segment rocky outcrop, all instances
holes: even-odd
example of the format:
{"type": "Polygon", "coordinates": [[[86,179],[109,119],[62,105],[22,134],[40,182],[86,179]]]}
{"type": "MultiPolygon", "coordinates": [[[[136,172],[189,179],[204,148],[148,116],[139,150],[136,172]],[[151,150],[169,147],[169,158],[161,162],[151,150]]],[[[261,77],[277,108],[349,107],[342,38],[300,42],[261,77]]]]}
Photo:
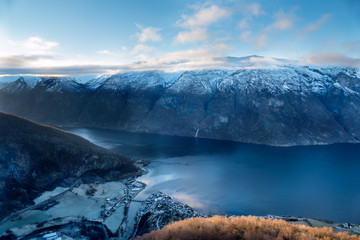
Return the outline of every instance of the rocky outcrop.
{"type": "Polygon", "coordinates": [[[97,146],[74,134],[48,126],[42,125],[11,115],[0,113],[0,219],[4,217],[11,212],[32,204],[32,200],[41,194],[43,191],[50,190],[60,185],[65,186],[69,186],[74,183],[76,179],[82,178],[84,181],[88,181],[120,179],[126,177],[139,175],[140,171],[134,164],[132,160],[97,146]]]}
{"type": "Polygon", "coordinates": [[[294,145],[327,144],[338,142],[358,142],[360,138],[360,80],[359,69],[350,68],[294,66],[288,65],[274,68],[265,68],[230,70],[209,70],[168,73],[157,71],[122,73],[91,80],[86,84],[74,84],[73,80],[61,78],[55,79],[43,78],[34,88],[26,86],[16,91],[15,82],[0,90],[0,109],[38,121],[55,125],[96,127],[141,132],[231,140],[252,143],[275,145],[294,145]],[[58,85],[58,88],[51,87],[50,83],[58,85]]]}
{"type": "Polygon", "coordinates": [[[155,192],[149,196],[145,199],[137,213],[136,217],[137,225],[133,236],[140,236],[146,233],[156,230],[161,230],[162,228],[170,223],[177,221],[191,218],[196,217],[208,217],[208,215],[202,213],[194,209],[186,204],[176,201],[172,197],[161,192],[155,192]]]}

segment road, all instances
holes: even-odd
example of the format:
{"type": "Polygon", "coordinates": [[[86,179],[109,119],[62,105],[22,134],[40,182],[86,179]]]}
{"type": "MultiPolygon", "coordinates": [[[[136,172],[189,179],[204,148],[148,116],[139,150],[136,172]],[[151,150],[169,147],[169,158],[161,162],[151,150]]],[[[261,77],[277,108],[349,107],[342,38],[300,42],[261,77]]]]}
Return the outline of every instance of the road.
{"type": "Polygon", "coordinates": [[[65,190],[62,192],[54,196],[50,197],[50,198],[39,203],[28,207],[21,210],[15,213],[4,219],[0,222],[0,226],[1,225],[17,217],[21,214],[27,211],[31,210],[36,209],[36,208],[48,203],[56,198],[61,195],[68,191],[72,191],[72,190],[75,186],[81,182],[81,180],[79,179],[77,179],[74,184],[70,186],[67,190],[65,190]]]}

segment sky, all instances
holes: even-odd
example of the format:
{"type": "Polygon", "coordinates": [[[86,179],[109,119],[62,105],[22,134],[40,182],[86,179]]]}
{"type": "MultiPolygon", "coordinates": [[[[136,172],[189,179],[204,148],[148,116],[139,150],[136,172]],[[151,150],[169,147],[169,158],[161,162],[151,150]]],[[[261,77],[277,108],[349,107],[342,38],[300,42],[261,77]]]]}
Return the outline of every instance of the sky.
{"type": "Polygon", "coordinates": [[[0,0],[0,75],[9,74],[98,74],[107,72],[156,69],[170,71],[210,68],[224,68],[229,67],[223,57],[265,56],[264,58],[252,57],[245,61],[272,63],[278,59],[288,59],[300,64],[334,65],[360,67],[360,0],[274,0],[270,1],[226,0],[201,1],[179,0],[39,0],[0,0]]]}

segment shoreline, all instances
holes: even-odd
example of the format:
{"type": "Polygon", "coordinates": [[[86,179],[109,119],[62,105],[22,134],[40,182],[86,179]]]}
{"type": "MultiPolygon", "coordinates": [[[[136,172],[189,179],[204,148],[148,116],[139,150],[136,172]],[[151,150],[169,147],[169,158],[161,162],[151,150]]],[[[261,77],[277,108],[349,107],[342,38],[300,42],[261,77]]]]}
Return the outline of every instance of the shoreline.
{"type": "MultiPolygon", "coordinates": [[[[45,195],[49,197],[41,201],[18,211],[4,218],[0,224],[0,237],[9,234],[15,234],[15,236],[20,237],[30,234],[39,228],[51,228],[51,225],[65,225],[69,223],[80,223],[85,219],[90,222],[96,222],[108,227],[106,221],[117,210],[120,215],[124,208],[129,207],[134,197],[145,188],[145,184],[136,181],[137,178],[149,172],[143,167],[149,162],[145,160],[136,160],[136,165],[139,169],[139,175],[130,177],[116,181],[97,181],[90,183],[85,183],[79,179],[59,193],[56,189],[58,186],[51,190],[43,192],[38,198],[40,198],[45,195]],[[79,200],[84,199],[84,204],[87,204],[95,214],[91,214],[98,217],[87,217],[90,213],[85,212],[79,215],[74,214],[68,210],[64,210],[65,213],[58,216],[56,210],[53,209],[65,204],[64,208],[72,208],[69,204],[69,198],[71,203],[71,199],[79,200]],[[114,189],[108,184],[115,184],[120,186],[114,189]],[[39,221],[35,219],[43,219],[47,219],[39,221]],[[114,196],[106,196],[110,194],[114,196]]],[[[120,228],[127,216],[124,213],[124,218],[122,222],[118,224],[120,228]]]]}
{"type": "MultiPolygon", "coordinates": [[[[168,195],[161,192],[155,192],[146,197],[143,201],[133,199],[146,188],[146,184],[136,180],[150,171],[146,168],[150,161],[141,160],[137,160],[136,163],[142,173],[141,175],[124,179],[117,182],[124,184],[123,193],[117,193],[114,198],[104,197],[102,199],[91,194],[96,193],[99,189],[94,188],[92,184],[83,184],[78,180],[70,187],[64,191],[41,202],[12,215],[0,224],[0,227],[8,221],[11,221],[25,212],[30,211],[43,205],[52,200],[57,200],[67,193],[73,192],[82,185],[87,198],[98,199],[94,202],[103,202],[101,207],[100,218],[94,219],[79,216],[75,217],[69,216],[58,219],[50,219],[42,223],[35,223],[28,225],[24,225],[17,229],[28,228],[28,232],[24,231],[22,235],[16,235],[19,237],[36,235],[41,237],[44,233],[48,233],[47,229],[58,230],[59,235],[67,232],[70,225],[80,226],[94,228],[103,227],[99,231],[104,233],[108,240],[114,237],[126,240],[135,238],[138,234],[145,233],[148,231],[160,229],[171,221],[175,221],[193,217],[209,217],[214,216],[205,214],[179,201],[168,195]],[[118,215],[122,209],[124,213],[122,217],[122,221],[117,224],[116,232],[107,219],[111,219],[113,214],[118,215]],[[129,210],[135,206],[135,213],[129,214],[129,210]],[[176,220],[171,217],[175,215],[179,216],[176,220]]],[[[342,232],[346,231],[352,234],[360,235],[360,225],[351,223],[336,223],[326,220],[319,220],[311,218],[290,216],[284,216],[269,215],[265,216],[254,216],[267,219],[281,219],[293,224],[299,224],[312,227],[332,227],[335,232],[342,232]]],[[[111,183],[112,182],[94,183],[94,187],[111,183]]],[[[222,216],[235,217],[241,217],[238,215],[231,215],[225,214],[222,216]]],[[[7,232],[3,232],[0,236],[4,236],[7,232]]]]}
{"type": "Polygon", "coordinates": [[[75,133],[70,130],[73,129],[77,129],[82,128],[87,129],[104,130],[115,131],[133,134],[139,134],[159,136],[170,137],[177,137],[193,139],[197,139],[217,141],[225,141],[242,144],[246,144],[263,146],[284,148],[297,147],[325,146],[330,146],[336,144],[360,144],[360,140],[353,139],[349,141],[325,142],[302,143],[298,144],[299,143],[283,144],[276,144],[262,143],[247,141],[241,141],[229,139],[214,138],[208,137],[200,137],[189,135],[183,135],[169,134],[152,132],[142,131],[131,131],[120,128],[105,127],[99,126],[89,126],[79,125],[73,124],[63,125],[48,123],[44,123],[45,125],[54,126],[65,131],[80,136],[82,135],[75,133]]]}
{"type": "MultiPolygon", "coordinates": [[[[279,216],[275,215],[257,216],[249,214],[250,215],[239,215],[219,214],[215,214],[222,216],[234,217],[249,216],[254,216],[259,218],[284,220],[290,223],[313,227],[332,227],[335,232],[344,232],[346,231],[352,234],[360,235],[360,223],[358,224],[348,222],[342,223],[333,222],[333,221],[325,219],[319,219],[306,217],[292,216],[279,216]]],[[[165,202],[172,204],[172,205],[181,204],[185,206],[189,206],[188,205],[176,200],[172,197],[159,191],[151,194],[145,198],[142,202],[148,204],[148,206],[143,206],[138,213],[140,212],[140,216],[137,216],[139,222],[141,221],[142,217],[149,213],[149,206],[151,206],[151,199],[158,199],[162,201],[160,205],[166,205],[165,202]],[[159,196],[163,196],[163,198],[159,199],[159,196]]],[[[215,215],[209,215],[190,207],[196,213],[194,214],[203,217],[211,217],[215,215]]],[[[152,209],[153,213],[159,214],[158,209],[152,209]]],[[[144,166],[143,169],[146,173],[144,175],[150,172],[144,166]]],[[[152,230],[161,230],[156,223],[157,228],[152,230]]],[[[145,184],[143,185],[145,186],[138,194],[145,189],[147,185],[145,184]]],[[[135,228],[133,238],[135,235],[138,230],[135,228]]],[[[142,176],[142,175],[135,178],[135,180],[142,176]]],[[[194,216],[192,217],[198,217],[194,216]]]]}

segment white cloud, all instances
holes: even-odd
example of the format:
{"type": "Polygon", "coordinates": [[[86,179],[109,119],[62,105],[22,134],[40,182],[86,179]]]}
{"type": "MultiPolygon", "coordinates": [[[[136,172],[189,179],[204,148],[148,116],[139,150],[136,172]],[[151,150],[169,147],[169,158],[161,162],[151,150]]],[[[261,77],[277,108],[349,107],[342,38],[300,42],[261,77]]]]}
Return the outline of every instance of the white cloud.
{"type": "Polygon", "coordinates": [[[150,46],[143,44],[137,44],[137,46],[136,44],[131,52],[131,54],[135,55],[135,54],[147,52],[150,52],[154,50],[154,48],[150,46]]]}
{"type": "Polygon", "coordinates": [[[260,64],[269,64],[276,65],[281,63],[277,60],[273,58],[269,57],[262,57],[256,56],[258,57],[250,57],[248,60],[249,63],[260,64]]]}
{"type": "Polygon", "coordinates": [[[131,65],[132,70],[147,70],[154,69],[167,71],[171,72],[191,70],[199,69],[216,68],[221,68],[226,66],[222,60],[216,59],[219,53],[219,50],[199,49],[187,49],[189,50],[178,51],[169,53],[160,58],[155,59],[151,59],[139,65],[131,65]]]}
{"type": "Polygon", "coordinates": [[[204,7],[200,8],[198,12],[193,15],[189,16],[190,15],[182,15],[182,19],[177,22],[178,25],[185,28],[192,28],[205,27],[217,22],[222,19],[231,15],[230,11],[224,8],[219,7],[216,5],[212,5],[208,7],[204,7]]]}
{"type": "Polygon", "coordinates": [[[264,33],[261,34],[256,37],[256,39],[255,44],[256,48],[261,48],[265,46],[268,36],[264,33]]]}
{"type": "Polygon", "coordinates": [[[349,53],[357,53],[357,56],[360,57],[360,41],[347,41],[349,42],[344,42],[342,45],[342,46],[345,50],[346,51],[349,53]]]}
{"type": "Polygon", "coordinates": [[[234,8],[237,9],[234,11],[238,11],[242,13],[243,17],[243,19],[242,20],[238,22],[237,26],[241,29],[249,29],[254,17],[257,17],[261,15],[263,15],[266,13],[262,10],[262,6],[260,4],[256,3],[245,5],[241,3],[237,3],[234,8]]]}
{"type": "Polygon", "coordinates": [[[261,48],[265,46],[267,41],[270,36],[278,31],[284,31],[293,28],[294,24],[294,22],[297,18],[297,17],[293,11],[297,8],[293,8],[290,12],[286,13],[281,9],[278,11],[274,13],[274,19],[273,23],[272,23],[265,28],[263,30],[254,40],[256,49],[257,48],[261,48]]]}
{"type": "Polygon", "coordinates": [[[239,23],[238,21],[238,26],[240,29],[244,29],[249,28],[250,24],[249,26],[249,21],[246,19],[241,20],[239,23]]]}
{"type": "Polygon", "coordinates": [[[163,56],[164,57],[157,59],[161,62],[169,63],[172,62],[177,62],[185,60],[201,58],[206,58],[215,56],[214,55],[214,53],[207,49],[197,49],[195,50],[191,49],[187,49],[189,50],[177,51],[168,53],[163,56]]]}
{"type": "Polygon", "coordinates": [[[10,40],[8,40],[8,43],[13,46],[16,46],[18,44],[14,41],[10,40]]]}
{"type": "Polygon", "coordinates": [[[209,37],[208,36],[206,29],[202,28],[198,28],[198,29],[191,30],[189,31],[185,31],[179,32],[177,36],[174,38],[174,42],[183,44],[186,43],[191,43],[205,40],[209,37]]]}
{"type": "Polygon", "coordinates": [[[244,1],[234,1],[235,3],[232,7],[233,11],[236,12],[240,12],[245,18],[250,19],[254,17],[258,17],[258,16],[266,14],[264,10],[262,9],[262,5],[258,3],[244,4],[244,1]]]}
{"type": "Polygon", "coordinates": [[[248,14],[255,16],[257,16],[265,14],[265,12],[261,9],[261,5],[257,3],[251,3],[253,4],[249,4],[245,6],[246,12],[248,14]]]}
{"type": "Polygon", "coordinates": [[[292,12],[286,13],[282,10],[280,10],[274,14],[275,21],[272,24],[265,28],[265,31],[282,30],[288,30],[292,28],[293,26],[293,21],[297,18],[296,15],[292,12]]]}
{"type": "Polygon", "coordinates": [[[251,25],[253,22],[253,18],[262,15],[266,13],[262,10],[262,6],[260,4],[256,3],[249,4],[245,5],[241,3],[239,3],[236,7],[238,11],[240,11],[244,17],[237,25],[239,28],[243,30],[243,31],[240,36],[239,39],[244,42],[253,42],[256,48],[260,48],[264,46],[267,37],[266,34],[261,34],[258,36],[252,36],[252,32],[250,31],[251,27],[251,25]]]}
{"type": "MultiPolygon", "coordinates": [[[[232,69],[275,68],[282,64],[284,61],[266,57],[253,56],[235,61],[222,57],[230,48],[224,44],[217,44],[206,48],[190,49],[168,53],[161,57],[157,58],[150,58],[142,53],[138,54],[135,58],[137,61],[132,63],[116,64],[113,62],[101,62],[83,61],[60,59],[50,55],[30,55],[26,56],[22,55],[4,56],[0,56],[0,74],[31,74],[54,75],[69,75],[92,74],[111,73],[131,71],[161,70],[169,72],[175,72],[192,70],[211,69],[232,69]]],[[[294,62],[294,64],[313,64],[326,65],[349,66],[360,67],[360,59],[347,57],[338,53],[321,53],[319,54],[310,54],[303,57],[301,62],[294,62]]]]}
{"type": "Polygon", "coordinates": [[[33,55],[6,55],[0,56],[0,65],[3,67],[11,68],[26,67],[30,67],[35,65],[41,61],[44,60],[46,61],[57,60],[57,56],[48,54],[35,54],[33,55]]]}
{"type": "Polygon", "coordinates": [[[129,64],[125,66],[128,71],[132,70],[136,71],[145,70],[161,70],[173,72],[176,71],[180,71],[200,69],[215,68],[226,68],[228,67],[225,62],[219,59],[225,52],[231,49],[230,47],[224,44],[218,44],[207,47],[209,48],[190,49],[179,51],[170,52],[159,58],[149,59],[142,59],[143,61],[139,63],[129,64]]]}
{"type": "Polygon", "coordinates": [[[18,48],[20,48],[32,51],[38,51],[38,52],[42,51],[46,51],[58,46],[59,44],[58,42],[52,41],[46,41],[39,37],[29,37],[29,38],[23,41],[18,41],[18,42],[10,40],[8,40],[8,42],[9,44],[18,48]]]}
{"type": "Polygon", "coordinates": [[[187,50],[177,51],[171,52],[166,54],[162,57],[157,59],[157,61],[164,63],[177,62],[183,62],[184,60],[197,59],[202,59],[207,58],[218,57],[222,56],[224,52],[230,49],[231,48],[227,45],[223,44],[218,44],[214,45],[208,47],[210,48],[189,49],[187,50]]]}
{"type": "Polygon", "coordinates": [[[159,58],[149,59],[145,54],[140,54],[136,56],[137,61],[132,63],[122,64],[116,64],[109,62],[73,61],[52,59],[47,56],[16,56],[0,57],[0,74],[30,74],[53,75],[68,75],[99,74],[106,73],[113,74],[119,72],[135,71],[158,70],[162,70],[168,72],[175,72],[191,70],[212,69],[229,69],[252,68],[262,67],[274,62],[267,58],[259,59],[252,57],[246,62],[239,62],[235,64],[230,64],[227,58],[223,58],[224,52],[230,50],[229,46],[222,44],[218,44],[207,48],[191,49],[180,51],[170,52],[159,58]],[[50,64],[44,65],[44,61],[47,63],[51,62],[50,64]]]}
{"type": "Polygon", "coordinates": [[[244,31],[240,36],[240,40],[246,42],[250,41],[251,31],[244,31]]]}
{"type": "Polygon", "coordinates": [[[328,65],[345,66],[360,67],[360,58],[354,58],[350,57],[334,52],[330,52],[326,53],[321,53],[309,54],[302,57],[303,61],[308,64],[324,65],[328,65]]]}
{"type": "Polygon", "coordinates": [[[279,19],[278,21],[274,22],[272,26],[274,29],[285,30],[290,29],[293,25],[293,23],[288,19],[279,19]]]}
{"type": "Polygon", "coordinates": [[[233,47],[225,44],[224,43],[220,43],[212,46],[210,47],[215,50],[212,51],[216,51],[218,55],[222,55],[225,51],[233,50],[233,47]]]}
{"type": "Polygon", "coordinates": [[[148,59],[148,56],[145,54],[140,54],[136,56],[136,59],[142,61],[144,61],[148,59]]]}
{"type": "Polygon", "coordinates": [[[192,15],[181,15],[182,19],[177,21],[177,25],[188,30],[180,31],[174,38],[174,43],[181,43],[179,44],[192,43],[207,40],[208,36],[207,30],[210,25],[219,21],[222,19],[231,15],[231,13],[228,9],[219,7],[220,6],[207,4],[199,5],[191,5],[192,10],[193,9],[197,11],[192,15]]]}
{"type": "Polygon", "coordinates": [[[162,41],[162,38],[160,34],[158,33],[161,29],[162,28],[147,27],[143,27],[140,25],[135,23],[135,25],[142,31],[139,33],[137,33],[138,41],[142,43],[150,41],[157,42],[162,41]]]}
{"type": "Polygon", "coordinates": [[[318,19],[314,22],[309,24],[308,25],[300,35],[300,37],[302,37],[307,34],[318,30],[322,25],[326,23],[326,22],[332,15],[329,13],[325,13],[327,14],[324,14],[318,19]]]}
{"type": "Polygon", "coordinates": [[[101,50],[97,52],[98,54],[105,55],[114,55],[114,53],[108,50],[101,50]]]}

